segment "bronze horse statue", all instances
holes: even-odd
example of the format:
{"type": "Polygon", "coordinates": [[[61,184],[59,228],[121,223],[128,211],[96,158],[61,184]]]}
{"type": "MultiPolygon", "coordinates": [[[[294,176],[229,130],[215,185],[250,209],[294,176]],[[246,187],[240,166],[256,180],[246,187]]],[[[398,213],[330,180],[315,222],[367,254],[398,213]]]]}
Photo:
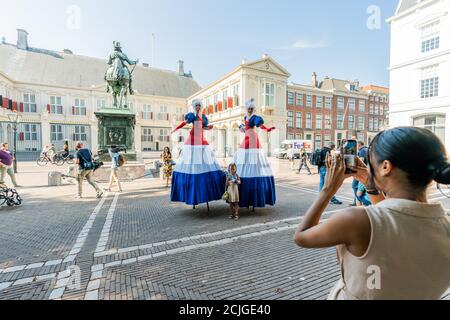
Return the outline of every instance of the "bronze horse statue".
{"type": "Polygon", "coordinates": [[[113,105],[117,108],[127,108],[127,98],[128,94],[133,95],[134,93],[132,87],[132,74],[135,68],[130,72],[126,63],[136,66],[139,60],[133,61],[128,58],[127,55],[122,52],[120,43],[114,41],[114,51],[110,54],[108,62],[110,66],[107,70],[104,78],[107,84],[107,93],[112,92],[113,96],[113,105]]]}

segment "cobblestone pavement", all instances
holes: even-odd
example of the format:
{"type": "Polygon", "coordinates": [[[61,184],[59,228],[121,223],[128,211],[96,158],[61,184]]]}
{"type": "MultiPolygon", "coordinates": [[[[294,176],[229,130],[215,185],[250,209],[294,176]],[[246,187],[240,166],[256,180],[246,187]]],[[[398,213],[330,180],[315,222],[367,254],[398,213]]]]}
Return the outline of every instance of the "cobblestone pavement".
{"type": "MultiPolygon", "coordinates": [[[[77,201],[73,197],[77,186],[68,184],[61,187],[33,187],[44,174],[30,166],[29,172],[21,177],[27,187],[19,190],[25,201],[22,207],[0,209],[0,299],[108,299],[112,300],[135,299],[173,300],[182,299],[325,299],[339,276],[335,250],[307,250],[296,247],[292,240],[295,228],[317,193],[318,176],[296,175],[282,162],[277,177],[277,205],[273,208],[241,211],[242,219],[237,222],[227,219],[229,212],[226,204],[219,201],[210,204],[210,213],[204,204],[196,209],[180,204],[169,203],[169,190],[157,179],[145,179],[125,184],[125,193],[107,193],[100,201],[95,198],[95,193],[86,186],[86,198],[77,201]]],[[[338,195],[347,205],[352,201],[352,192],[348,182],[338,195]]],[[[324,219],[342,206],[330,205],[324,219]]],[[[441,200],[442,195],[431,190],[432,198],[441,200]]]]}

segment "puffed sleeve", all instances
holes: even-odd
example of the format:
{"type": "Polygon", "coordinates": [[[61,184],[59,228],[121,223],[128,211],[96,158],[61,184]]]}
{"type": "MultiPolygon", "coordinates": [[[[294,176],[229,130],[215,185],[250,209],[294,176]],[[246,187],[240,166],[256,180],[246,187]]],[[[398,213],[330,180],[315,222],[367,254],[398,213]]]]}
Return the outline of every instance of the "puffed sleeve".
{"type": "Polygon", "coordinates": [[[251,119],[253,123],[251,124],[253,128],[254,127],[258,127],[258,128],[262,126],[263,124],[264,126],[264,121],[262,117],[258,116],[255,116],[251,119]]]}
{"type": "Polygon", "coordinates": [[[185,120],[188,124],[192,124],[195,120],[195,114],[193,113],[188,113],[187,115],[186,113],[185,120]]]}
{"type": "Polygon", "coordinates": [[[206,115],[202,115],[203,122],[203,126],[204,128],[208,127],[209,123],[209,121],[206,115]]]}

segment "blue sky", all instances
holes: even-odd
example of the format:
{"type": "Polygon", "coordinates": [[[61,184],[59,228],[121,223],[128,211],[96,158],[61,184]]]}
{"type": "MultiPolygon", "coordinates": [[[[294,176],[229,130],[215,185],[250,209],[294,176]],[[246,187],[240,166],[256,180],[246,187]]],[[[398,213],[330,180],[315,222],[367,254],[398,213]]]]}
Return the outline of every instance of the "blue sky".
{"type": "Polygon", "coordinates": [[[16,42],[16,28],[24,28],[30,33],[29,46],[58,50],[69,48],[77,54],[105,58],[111,49],[113,39],[121,41],[124,50],[131,58],[152,64],[152,32],[155,36],[155,67],[175,70],[177,60],[184,59],[186,71],[192,70],[195,79],[203,86],[207,85],[233,69],[245,58],[249,60],[259,59],[264,52],[271,55],[292,74],[290,81],[298,83],[309,83],[314,70],[321,80],[325,75],[350,80],[358,79],[364,84],[370,83],[388,86],[389,77],[387,69],[389,62],[389,27],[384,20],[394,14],[398,0],[228,0],[224,1],[208,0],[129,0],[125,1],[55,0],[0,0],[3,15],[0,21],[0,36],[5,36],[8,42],[16,42]],[[381,28],[372,30],[367,27],[369,16],[367,10],[372,4],[380,8],[381,28]],[[75,17],[69,9],[72,4],[80,9],[79,26],[75,17]]]}

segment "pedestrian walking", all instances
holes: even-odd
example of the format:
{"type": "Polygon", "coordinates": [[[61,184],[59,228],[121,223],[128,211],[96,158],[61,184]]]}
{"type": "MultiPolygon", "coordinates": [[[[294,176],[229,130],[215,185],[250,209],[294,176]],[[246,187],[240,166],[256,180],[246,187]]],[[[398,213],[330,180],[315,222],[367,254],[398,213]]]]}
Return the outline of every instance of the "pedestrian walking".
{"type": "Polygon", "coordinates": [[[300,166],[298,170],[298,174],[300,174],[303,167],[305,167],[309,175],[313,175],[312,174],[307,162],[308,160],[308,155],[305,149],[302,149],[301,152],[301,156],[300,154],[301,159],[300,162],[300,166]]]}
{"type": "Polygon", "coordinates": [[[228,197],[227,201],[230,205],[231,212],[230,219],[239,220],[239,185],[241,184],[241,180],[237,172],[237,167],[235,163],[233,163],[228,166],[227,178],[226,183],[227,181],[227,197],[228,197]]]}
{"type": "Polygon", "coordinates": [[[111,171],[108,188],[107,187],[106,191],[111,192],[112,187],[114,183],[115,181],[118,187],[120,193],[121,191],[122,193],[122,189],[119,177],[118,176],[119,168],[124,164],[121,161],[120,149],[116,146],[111,146],[108,150],[108,152],[111,158],[111,171]]]}
{"type": "Polygon", "coordinates": [[[172,154],[169,147],[165,147],[163,152],[161,155],[161,160],[163,164],[163,170],[162,168],[163,173],[163,177],[166,181],[166,186],[168,189],[169,185],[169,182],[172,178],[173,171],[173,167],[174,163],[172,158],[172,154]]]}
{"type": "Polygon", "coordinates": [[[400,127],[381,132],[373,140],[369,148],[368,167],[357,157],[358,166],[352,176],[366,186],[374,205],[367,207],[346,208],[337,212],[329,219],[323,222],[322,217],[329,200],[342,186],[347,176],[345,172],[345,161],[343,155],[335,155],[327,159],[327,179],[323,190],[307,212],[295,234],[295,242],[300,246],[306,248],[325,248],[337,246],[341,278],[332,290],[328,299],[333,300],[437,300],[441,299],[450,286],[450,219],[441,203],[429,203],[427,196],[427,190],[433,181],[445,185],[450,184],[450,166],[446,149],[439,138],[428,129],[413,127],[400,127]]]}
{"type": "Polygon", "coordinates": [[[17,184],[15,175],[13,167],[14,155],[9,151],[8,146],[8,142],[7,144],[6,142],[1,145],[0,150],[0,184],[4,184],[5,182],[4,178],[6,174],[8,174],[14,187],[22,187],[17,184]]]}
{"type": "Polygon", "coordinates": [[[292,145],[290,145],[287,151],[287,157],[290,163],[290,166],[291,170],[294,170],[295,163],[295,159],[294,150],[292,145]]]}
{"type": "Polygon", "coordinates": [[[78,187],[78,193],[76,197],[77,199],[81,199],[82,197],[83,182],[85,178],[91,186],[96,190],[97,194],[97,198],[102,198],[103,193],[93,178],[93,174],[94,172],[92,168],[93,158],[92,152],[88,148],[84,148],[83,143],[79,142],[76,147],[77,152],[76,155],[76,163],[78,166],[78,173],[77,177],[78,187]]]}
{"type": "MultiPolygon", "coordinates": [[[[327,156],[331,156],[331,152],[335,149],[335,144],[331,142],[328,147],[326,146],[321,149],[317,161],[317,165],[319,169],[320,180],[319,191],[322,191],[325,184],[325,180],[327,173],[326,160],[327,156]]],[[[342,205],[342,202],[339,200],[333,195],[333,196],[330,201],[330,203],[338,205],[342,205]]]]}

